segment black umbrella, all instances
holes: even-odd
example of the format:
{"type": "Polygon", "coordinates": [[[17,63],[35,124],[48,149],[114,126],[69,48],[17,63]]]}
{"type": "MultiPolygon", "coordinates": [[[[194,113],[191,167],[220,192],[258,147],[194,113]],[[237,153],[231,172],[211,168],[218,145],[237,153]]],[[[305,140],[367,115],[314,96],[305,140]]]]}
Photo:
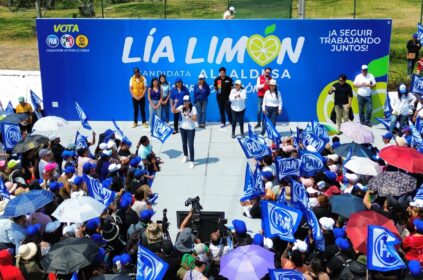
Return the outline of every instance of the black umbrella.
{"type": "Polygon", "coordinates": [[[97,276],[90,279],[91,280],[129,280],[133,279],[129,276],[125,274],[102,274],[104,275],[97,276]]]}
{"type": "Polygon", "coordinates": [[[23,153],[32,149],[40,147],[41,145],[48,146],[49,141],[48,137],[47,137],[40,135],[27,135],[26,138],[18,142],[13,151],[13,153],[23,153]]]}
{"type": "Polygon", "coordinates": [[[379,196],[388,196],[386,195],[399,196],[411,192],[415,190],[417,186],[417,180],[413,177],[404,173],[397,171],[389,172],[385,171],[369,180],[368,187],[371,190],[377,190],[379,196]]]}
{"type": "Polygon", "coordinates": [[[41,261],[42,266],[46,272],[50,272],[58,274],[69,274],[89,265],[92,263],[98,254],[99,249],[95,242],[88,238],[69,238],[53,245],[48,254],[43,257],[41,261]]]}
{"type": "Polygon", "coordinates": [[[12,114],[8,115],[4,118],[0,120],[0,123],[5,123],[18,124],[22,122],[24,120],[29,118],[29,115],[23,114],[12,114]]]}
{"type": "Polygon", "coordinates": [[[372,152],[366,147],[360,144],[354,143],[356,142],[352,142],[350,143],[342,144],[338,147],[334,149],[335,153],[343,157],[347,157],[350,151],[352,152],[351,156],[364,157],[371,158],[372,156],[372,152]]]}

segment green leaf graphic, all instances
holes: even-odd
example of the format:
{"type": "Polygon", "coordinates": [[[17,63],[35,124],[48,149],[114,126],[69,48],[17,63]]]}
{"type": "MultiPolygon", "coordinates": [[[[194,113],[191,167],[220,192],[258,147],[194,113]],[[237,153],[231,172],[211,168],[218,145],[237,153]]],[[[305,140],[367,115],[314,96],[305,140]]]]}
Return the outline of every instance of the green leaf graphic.
{"type": "Polygon", "coordinates": [[[263,34],[267,35],[270,34],[274,32],[276,28],[276,24],[271,24],[273,25],[270,25],[265,28],[265,33],[263,34]]]}
{"type": "Polygon", "coordinates": [[[368,64],[369,72],[369,73],[373,74],[375,78],[380,77],[387,75],[388,71],[389,63],[389,55],[386,56],[382,57],[381,57],[372,61],[368,64]]]}

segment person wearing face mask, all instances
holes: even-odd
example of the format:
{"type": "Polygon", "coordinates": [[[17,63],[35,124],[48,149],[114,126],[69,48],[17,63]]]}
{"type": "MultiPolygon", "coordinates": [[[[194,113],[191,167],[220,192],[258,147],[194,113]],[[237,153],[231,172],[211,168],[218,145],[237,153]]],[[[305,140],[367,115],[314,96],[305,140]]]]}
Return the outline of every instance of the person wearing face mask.
{"type": "Polygon", "coordinates": [[[396,123],[399,119],[400,125],[400,129],[404,127],[407,123],[408,118],[413,112],[414,105],[415,99],[414,95],[410,94],[409,93],[405,85],[406,84],[401,84],[398,89],[398,95],[390,100],[391,104],[392,110],[390,125],[390,133],[393,133],[393,131],[396,126],[396,123]]]}
{"type": "Polygon", "coordinates": [[[182,118],[182,122],[180,131],[181,131],[182,144],[184,157],[183,156],[182,163],[189,162],[189,168],[193,169],[195,165],[194,162],[194,149],[195,127],[195,123],[197,120],[197,111],[190,101],[190,96],[186,94],[183,98],[183,104],[177,107],[176,106],[178,100],[175,100],[175,102],[172,106],[172,112],[175,114],[180,114],[182,118]],[[188,150],[189,152],[189,161],[188,159],[188,150]]]}

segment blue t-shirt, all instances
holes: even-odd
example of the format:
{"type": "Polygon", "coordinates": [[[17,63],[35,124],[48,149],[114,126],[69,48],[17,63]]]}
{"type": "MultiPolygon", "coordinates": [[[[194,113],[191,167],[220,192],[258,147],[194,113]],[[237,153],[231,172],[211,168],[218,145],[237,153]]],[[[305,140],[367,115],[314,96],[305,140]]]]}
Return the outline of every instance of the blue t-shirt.
{"type": "Polygon", "coordinates": [[[177,106],[181,105],[183,102],[183,98],[185,95],[189,95],[189,91],[187,87],[183,86],[182,86],[181,90],[179,90],[175,87],[173,87],[171,93],[170,97],[174,103],[176,99],[178,100],[178,104],[177,106]]]}
{"type": "Polygon", "coordinates": [[[158,101],[156,100],[160,100],[161,96],[160,87],[156,92],[152,87],[150,91],[150,96],[151,100],[158,101]]]}
{"type": "Polygon", "coordinates": [[[198,85],[195,85],[194,88],[194,102],[198,101],[202,101],[207,100],[210,93],[210,89],[207,83],[204,83],[201,89],[200,89],[198,85]]]}

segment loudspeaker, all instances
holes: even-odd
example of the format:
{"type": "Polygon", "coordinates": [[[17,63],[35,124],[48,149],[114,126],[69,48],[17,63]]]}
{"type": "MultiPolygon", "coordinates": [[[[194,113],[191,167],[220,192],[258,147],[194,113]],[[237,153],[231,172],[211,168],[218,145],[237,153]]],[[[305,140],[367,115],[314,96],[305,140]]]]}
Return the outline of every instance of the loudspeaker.
{"type": "MultiPolygon", "coordinates": [[[[218,227],[218,219],[220,218],[224,219],[225,217],[225,212],[215,211],[203,211],[201,212],[200,221],[200,228],[199,232],[198,237],[203,243],[205,242],[209,242],[210,240],[210,234],[213,232],[217,231],[218,227]]],[[[177,225],[179,229],[180,225],[186,216],[188,215],[189,211],[176,211],[177,221],[177,225]]],[[[190,222],[187,227],[191,227],[191,222],[190,222]]]]}

